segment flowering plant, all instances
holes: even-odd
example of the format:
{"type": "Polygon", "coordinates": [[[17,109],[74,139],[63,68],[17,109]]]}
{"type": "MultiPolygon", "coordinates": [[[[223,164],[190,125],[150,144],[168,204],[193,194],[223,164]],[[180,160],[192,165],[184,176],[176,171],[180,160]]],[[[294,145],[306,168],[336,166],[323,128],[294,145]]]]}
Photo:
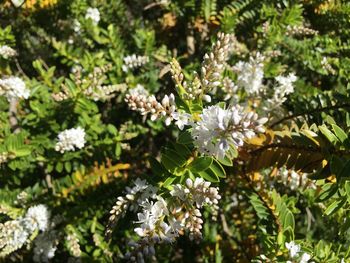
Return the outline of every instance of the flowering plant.
{"type": "Polygon", "coordinates": [[[348,175],[350,158],[349,127],[349,93],[348,24],[349,6],[346,2],[265,0],[113,1],[8,0],[0,4],[0,177],[0,262],[190,262],[346,262],[350,260],[348,210],[350,202],[350,187],[348,175]]]}

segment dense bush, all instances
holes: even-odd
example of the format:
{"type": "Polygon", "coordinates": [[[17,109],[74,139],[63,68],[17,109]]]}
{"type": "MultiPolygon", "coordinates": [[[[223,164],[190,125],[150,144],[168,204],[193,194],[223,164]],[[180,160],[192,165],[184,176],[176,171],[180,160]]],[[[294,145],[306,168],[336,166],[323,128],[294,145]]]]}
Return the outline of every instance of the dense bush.
{"type": "Polygon", "coordinates": [[[350,140],[348,135],[350,126],[349,43],[350,5],[347,1],[325,0],[226,0],[173,0],[117,0],[6,0],[0,7],[0,262],[130,262],[350,262],[349,216],[350,198],[350,140]]]}

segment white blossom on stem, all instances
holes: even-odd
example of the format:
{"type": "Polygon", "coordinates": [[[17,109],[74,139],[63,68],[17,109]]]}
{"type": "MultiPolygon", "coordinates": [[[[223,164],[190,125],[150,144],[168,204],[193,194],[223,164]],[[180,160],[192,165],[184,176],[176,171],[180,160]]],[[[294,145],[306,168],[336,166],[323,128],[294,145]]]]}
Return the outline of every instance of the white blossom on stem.
{"type": "Polygon", "coordinates": [[[11,76],[11,77],[0,79],[0,96],[4,96],[10,101],[13,99],[20,99],[22,98],[27,100],[30,94],[29,88],[28,90],[23,80],[17,77],[11,76]]]}
{"type": "Polygon", "coordinates": [[[100,20],[100,13],[98,9],[96,8],[89,7],[86,12],[85,19],[91,19],[93,23],[93,24],[97,25],[100,20]]]}
{"type": "Polygon", "coordinates": [[[252,95],[257,94],[263,89],[262,80],[263,82],[264,73],[263,69],[264,65],[263,62],[265,58],[259,53],[254,57],[250,57],[248,62],[244,62],[242,61],[238,62],[234,67],[233,65],[233,69],[237,74],[237,85],[242,88],[244,88],[247,94],[252,95]]]}
{"type": "Polygon", "coordinates": [[[17,52],[13,49],[10,47],[6,45],[2,45],[4,46],[0,46],[0,56],[1,56],[5,59],[7,59],[13,57],[17,55],[17,52]]]}
{"type": "Polygon", "coordinates": [[[49,218],[50,218],[50,214],[46,206],[44,205],[37,205],[29,208],[24,218],[24,220],[26,228],[30,230],[30,231],[34,231],[36,229],[40,229],[38,230],[44,231],[48,228],[49,218]]]}
{"type": "Polygon", "coordinates": [[[148,63],[149,61],[149,57],[147,56],[141,56],[134,54],[126,56],[123,59],[124,63],[122,67],[122,70],[125,72],[129,72],[127,71],[132,70],[140,67],[148,63]]]}
{"type": "Polygon", "coordinates": [[[75,128],[67,129],[59,133],[58,138],[58,142],[56,143],[55,150],[60,152],[63,153],[66,151],[74,151],[76,148],[81,149],[84,147],[86,141],[85,140],[85,131],[82,127],[79,127],[75,128]]]}
{"type": "Polygon", "coordinates": [[[220,159],[224,158],[227,151],[232,147],[239,147],[243,145],[244,139],[249,139],[253,137],[258,133],[262,133],[265,131],[262,125],[267,121],[267,118],[258,119],[258,115],[253,112],[246,112],[240,106],[236,106],[229,109],[223,109],[218,106],[211,106],[204,109],[200,117],[202,119],[193,125],[192,136],[194,138],[195,144],[201,153],[214,156],[220,159]]]}
{"type": "Polygon", "coordinates": [[[300,247],[301,246],[297,244],[293,241],[290,241],[288,244],[286,241],[285,246],[288,249],[290,257],[293,258],[295,258],[301,250],[300,247]]]}

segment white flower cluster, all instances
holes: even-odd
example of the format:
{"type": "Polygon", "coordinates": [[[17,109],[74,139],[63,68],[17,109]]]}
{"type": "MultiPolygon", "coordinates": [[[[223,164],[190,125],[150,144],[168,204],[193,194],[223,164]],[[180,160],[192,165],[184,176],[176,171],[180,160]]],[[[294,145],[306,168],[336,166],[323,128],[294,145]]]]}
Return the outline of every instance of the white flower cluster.
{"type": "Polygon", "coordinates": [[[106,235],[109,236],[111,232],[113,227],[114,227],[118,220],[127,210],[136,211],[139,207],[146,199],[154,197],[158,189],[155,187],[150,185],[144,180],[137,178],[134,183],[134,186],[131,188],[126,186],[126,192],[125,196],[118,196],[117,201],[113,207],[110,212],[109,222],[107,228],[106,235]]]}
{"type": "Polygon", "coordinates": [[[93,23],[93,24],[97,25],[100,20],[100,13],[98,9],[96,8],[89,7],[86,12],[85,19],[91,19],[93,23]]]}
{"type": "Polygon", "coordinates": [[[19,99],[23,98],[24,99],[28,99],[30,92],[26,87],[26,86],[23,80],[17,77],[11,76],[11,77],[0,79],[0,96],[4,96],[6,97],[8,101],[10,101],[14,99],[19,99]]]}
{"type": "Polygon", "coordinates": [[[264,75],[263,67],[264,67],[263,60],[264,62],[265,57],[258,52],[255,57],[250,57],[248,62],[239,61],[232,69],[237,73],[237,84],[240,88],[244,88],[248,95],[254,95],[259,93],[263,88],[262,83],[264,75]]]}
{"type": "Polygon", "coordinates": [[[1,56],[5,59],[7,59],[13,57],[17,55],[17,52],[13,49],[10,47],[6,45],[2,45],[4,46],[0,46],[0,56],[1,56]]]}
{"type": "Polygon", "coordinates": [[[151,114],[151,120],[154,121],[160,118],[165,117],[165,123],[167,126],[170,125],[172,120],[176,120],[175,124],[182,130],[184,126],[190,124],[191,115],[189,114],[176,111],[175,96],[172,94],[164,96],[161,102],[158,102],[154,95],[148,96],[147,92],[141,89],[134,89],[128,94],[126,94],[125,100],[128,104],[131,109],[139,112],[143,115],[151,114]]]}
{"type": "Polygon", "coordinates": [[[123,59],[124,63],[122,67],[122,70],[125,72],[138,68],[148,63],[149,61],[149,57],[147,56],[141,56],[134,54],[126,56],[123,59]]]}
{"type": "Polygon", "coordinates": [[[69,233],[66,237],[66,240],[68,244],[68,248],[70,252],[75,258],[79,258],[80,257],[82,252],[80,248],[79,240],[77,234],[75,232],[71,232],[73,233],[69,233]]]}
{"type": "Polygon", "coordinates": [[[238,86],[230,79],[231,78],[225,77],[222,82],[222,89],[224,90],[225,94],[224,101],[231,99],[232,101],[237,103],[239,99],[239,97],[237,93],[238,89],[238,86]]]}
{"type": "Polygon", "coordinates": [[[275,85],[274,90],[270,93],[269,97],[264,100],[263,100],[261,105],[263,110],[267,112],[271,112],[271,111],[276,109],[280,106],[287,100],[287,95],[294,92],[294,83],[297,79],[297,78],[294,73],[290,73],[289,75],[285,76],[280,75],[275,78],[277,85],[275,85]]]}
{"type": "Polygon", "coordinates": [[[218,86],[221,84],[221,74],[223,71],[231,49],[232,35],[228,34],[219,33],[217,42],[214,45],[211,52],[204,55],[201,71],[201,84],[204,91],[209,91],[209,90],[218,86]]]}
{"type": "MultiPolygon", "coordinates": [[[[294,171],[290,171],[286,169],[282,169],[280,173],[281,182],[292,190],[301,189],[307,186],[309,187],[307,188],[316,188],[316,186],[314,182],[308,178],[306,173],[298,173],[294,171]]],[[[278,178],[280,177],[275,177],[278,178]]]]}
{"type": "Polygon", "coordinates": [[[55,150],[60,152],[63,153],[66,151],[74,151],[76,148],[81,149],[84,147],[86,141],[85,140],[85,131],[82,127],[79,127],[75,128],[67,129],[59,133],[58,138],[58,142],[56,143],[55,150]]]}
{"type": "Polygon", "coordinates": [[[286,34],[287,36],[304,35],[318,35],[319,32],[316,30],[306,27],[302,25],[293,25],[295,26],[288,25],[286,28],[286,34]]]}
{"type": "Polygon", "coordinates": [[[178,185],[173,185],[170,199],[166,200],[157,194],[157,188],[146,183],[146,181],[138,179],[134,182],[134,187],[125,189],[127,193],[125,197],[119,197],[111,212],[110,223],[108,227],[110,234],[110,227],[115,226],[116,218],[119,217],[128,210],[136,211],[141,210],[137,215],[138,220],[134,223],[138,225],[133,229],[140,238],[137,242],[131,240],[128,245],[134,249],[124,256],[132,261],[144,262],[144,257],[154,256],[155,251],[154,246],[159,243],[167,242],[173,242],[179,235],[185,231],[189,231],[191,238],[200,238],[203,220],[201,218],[201,213],[199,209],[208,204],[214,210],[218,209],[218,201],[221,197],[218,193],[218,188],[210,187],[211,183],[205,181],[201,178],[196,178],[193,182],[190,178],[186,180],[186,186],[178,185]]]}
{"type": "Polygon", "coordinates": [[[274,94],[274,96],[282,99],[285,100],[285,96],[293,92],[294,91],[294,87],[293,84],[297,79],[297,78],[294,73],[291,73],[287,76],[278,76],[275,78],[276,80],[279,84],[276,88],[274,94]]]}
{"type": "Polygon", "coordinates": [[[331,74],[334,75],[336,74],[336,71],[335,70],[329,62],[327,58],[328,57],[323,57],[321,61],[321,64],[322,68],[331,74]]]}
{"type": "MultiPolygon", "coordinates": [[[[293,241],[292,241],[288,243],[286,241],[285,246],[288,249],[290,258],[292,259],[297,258],[299,258],[299,263],[307,263],[311,259],[311,255],[305,252],[300,256],[300,254],[301,250],[300,245],[297,244],[293,241]]],[[[292,263],[292,261],[287,261],[287,263],[292,263]]]]}
{"type": "Polygon", "coordinates": [[[75,19],[72,24],[73,28],[73,31],[78,34],[82,33],[81,32],[81,22],[80,24],[79,20],[75,19]]]}
{"type": "Polygon", "coordinates": [[[36,229],[40,230],[41,231],[45,231],[48,227],[49,220],[50,214],[46,206],[42,205],[39,205],[31,207],[27,210],[24,223],[27,229],[28,229],[32,232],[36,229]]]}
{"type": "Polygon", "coordinates": [[[215,214],[218,209],[218,202],[221,198],[218,192],[219,189],[216,187],[210,187],[211,183],[197,177],[193,182],[189,177],[186,181],[186,186],[178,184],[173,186],[173,190],[169,193],[173,196],[179,198],[179,201],[175,210],[178,211],[185,211],[185,217],[181,221],[181,225],[186,229],[190,231],[190,238],[200,238],[203,220],[201,218],[201,213],[199,209],[206,205],[210,206],[215,214]]]}
{"type": "Polygon", "coordinates": [[[16,219],[0,224],[0,246],[1,248],[0,257],[5,256],[22,247],[25,243],[29,241],[29,238],[36,230],[41,231],[47,231],[49,224],[50,213],[45,205],[35,205],[37,206],[30,207],[24,217],[20,217],[16,219]]]}
{"type": "Polygon", "coordinates": [[[194,139],[196,145],[201,153],[214,156],[220,159],[224,158],[227,151],[232,147],[239,147],[243,145],[245,139],[253,138],[258,133],[263,133],[265,130],[262,125],[267,122],[267,118],[258,119],[258,115],[253,112],[245,112],[243,108],[238,105],[228,109],[223,109],[218,106],[212,106],[205,108],[200,116],[201,120],[194,124],[192,132],[192,136],[194,139]]]}

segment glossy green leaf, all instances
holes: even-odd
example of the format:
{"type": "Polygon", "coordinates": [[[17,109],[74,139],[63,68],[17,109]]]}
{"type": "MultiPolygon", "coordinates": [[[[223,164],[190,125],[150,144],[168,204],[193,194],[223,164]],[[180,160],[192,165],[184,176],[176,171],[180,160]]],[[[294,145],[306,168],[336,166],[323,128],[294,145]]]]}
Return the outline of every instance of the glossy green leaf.
{"type": "Polygon", "coordinates": [[[212,163],[213,162],[213,158],[209,157],[198,157],[200,158],[196,158],[188,167],[189,170],[193,173],[198,173],[203,171],[209,168],[209,167],[212,163]]]}

